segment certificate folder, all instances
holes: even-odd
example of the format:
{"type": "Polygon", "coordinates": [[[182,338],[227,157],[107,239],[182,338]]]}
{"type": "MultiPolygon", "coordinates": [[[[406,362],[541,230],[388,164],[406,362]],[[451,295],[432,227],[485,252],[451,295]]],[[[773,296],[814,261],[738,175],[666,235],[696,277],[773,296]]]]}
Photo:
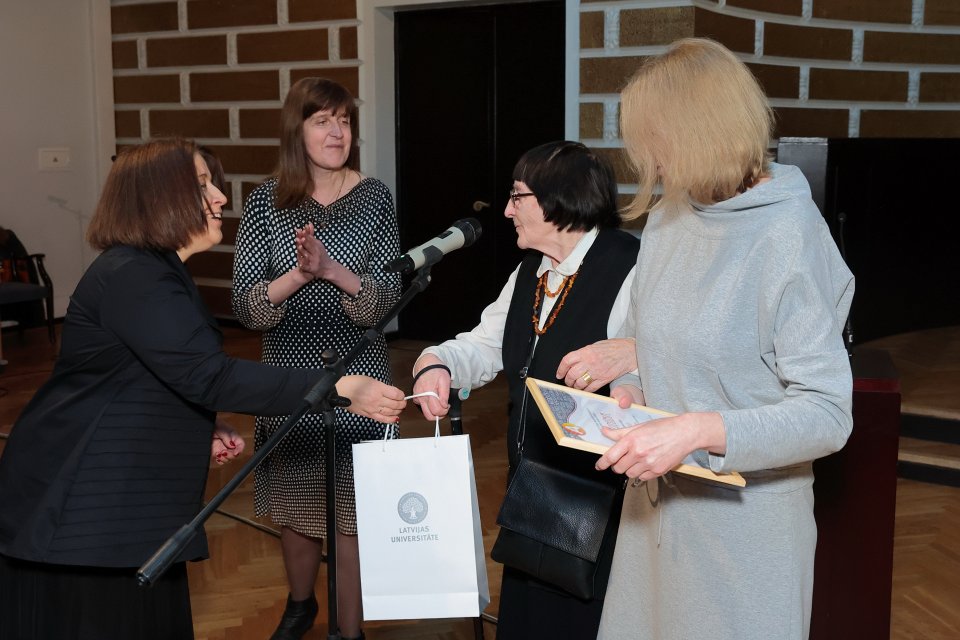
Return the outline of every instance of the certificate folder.
{"type": "MultiPolygon", "coordinates": [[[[667,412],[636,404],[627,409],[621,409],[615,399],[532,378],[526,378],[526,384],[539,409],[543,415],[557,443],[563,446],[599,454],[605,453],[615,442],[602,435],[601,427],[626,428],[639,423],[675,415],[667,412]]],[[[746,484],[742,476],[735,472],[719,474],[695,464],[682,463],[674,468],[673,472],[726,484],[742,487],[746,484]]]]}

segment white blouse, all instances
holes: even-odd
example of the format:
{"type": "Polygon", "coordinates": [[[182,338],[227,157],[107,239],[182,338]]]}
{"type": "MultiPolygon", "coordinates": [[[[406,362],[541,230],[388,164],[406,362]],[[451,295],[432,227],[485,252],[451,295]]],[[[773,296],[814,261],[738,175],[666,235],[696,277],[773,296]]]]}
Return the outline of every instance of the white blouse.
{"type": "MultiPolygon", "coordinates": [[[[470,331],[458,334],[455,338],[424,350],[420,357],[429,354],[434,355],[450,368],[452,376],[451,387],[460,389],[480,387],[493,379],[503,369],[502,348],[505,323],[516,282],[519,265],[509,277],[497,299],[485,308],[481,315],[480,323],[470,331]]],[[[594,229],[585,233],[568,257],[554,268],[550,257],[544,256],[537,271],[537,277],[548,271],[548,285],[551,290],[558,289],[564,277],[577,273],[584,258],[596,239],[599,230],[594,229]]],[[[634,265],[624,280],[610,311],[607,327],[607,337],[616,337],[630,310],[630,293],[636,270],[634,265]]],[[[557,298],[545,297],[540,319],[540,328],[544,325],[557,298]]]]}

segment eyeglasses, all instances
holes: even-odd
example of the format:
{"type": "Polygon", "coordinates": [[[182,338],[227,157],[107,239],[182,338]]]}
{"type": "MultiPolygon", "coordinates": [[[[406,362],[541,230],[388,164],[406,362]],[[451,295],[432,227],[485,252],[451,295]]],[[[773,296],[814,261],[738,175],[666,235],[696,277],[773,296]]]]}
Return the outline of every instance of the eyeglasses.
{"type": "Polygon", "coordinates": [[[515,209],[519,208],[521,198],[531,196],[535,196],[535,194],[531,192],[521,192],[511,191],[509,194],[512,204],[515,209]]]}

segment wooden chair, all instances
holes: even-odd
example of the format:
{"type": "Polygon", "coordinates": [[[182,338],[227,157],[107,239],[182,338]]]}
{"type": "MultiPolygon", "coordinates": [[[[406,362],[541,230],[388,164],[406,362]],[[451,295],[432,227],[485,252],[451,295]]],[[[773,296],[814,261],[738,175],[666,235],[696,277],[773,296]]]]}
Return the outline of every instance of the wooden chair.
{"type": "Polygon", "coordinates": [[[32,303],[44,302],[48,334],[51,344],[56,343],[56,334],[54,324],[53,283],[44,266],[45,253],[28,253],[14,232],[0,227],[0,318],[17,321],[22,336],[24,325],[31,323],[38,319],[39,314],[32,303]]]}

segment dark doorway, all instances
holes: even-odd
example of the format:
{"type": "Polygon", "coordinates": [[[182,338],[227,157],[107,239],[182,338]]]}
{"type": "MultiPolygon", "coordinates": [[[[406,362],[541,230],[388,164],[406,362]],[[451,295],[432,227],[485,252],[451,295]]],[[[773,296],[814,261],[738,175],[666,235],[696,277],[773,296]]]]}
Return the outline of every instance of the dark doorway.
{"type": "Polygon", "coordinates": [[[825,217],[846,254],[848,264],[856,278],[856,288],[850,319],[853,342],[858,343],[905,332],[960,324],[960,269],[957,264],[960,218],[949,192],[957,177],[958,139],[839,139],[829,141],[825,217]]]}
{"type": "Polygon", "coordinates": [[[484,307],[494,300],[521,257],[512,223],[503,217],[513,166],[524,150],[564,136],[564,2],[546,2],[398,12],[395,16],[397,133],[397,203],[402,247],[407,249],[429,239],[460,218],[477,217],[483,226],[482,237],[474,246],[452,253],[433,269],[431,286],[399,316],[399,331],[405,337],[440,341],[475,326],[484,307]]]}

